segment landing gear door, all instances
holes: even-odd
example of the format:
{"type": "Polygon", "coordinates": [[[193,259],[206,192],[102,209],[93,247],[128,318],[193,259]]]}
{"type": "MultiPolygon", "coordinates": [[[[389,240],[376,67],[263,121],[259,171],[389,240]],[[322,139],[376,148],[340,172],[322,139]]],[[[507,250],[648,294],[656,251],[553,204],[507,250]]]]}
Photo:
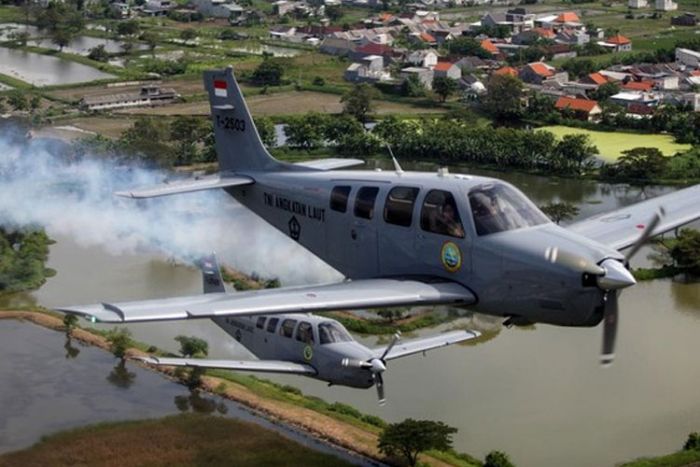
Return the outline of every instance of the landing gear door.
{"type": "Polygon", "coordinates": [[[469,213],[461,212],[451,192],[442,190],[431,190],[425,196],[420,207],[419,225],[416,231],[415,248],[426,275],[450,278],[471,272],[471,242],[465,231],[465,217],[469,213]]]}

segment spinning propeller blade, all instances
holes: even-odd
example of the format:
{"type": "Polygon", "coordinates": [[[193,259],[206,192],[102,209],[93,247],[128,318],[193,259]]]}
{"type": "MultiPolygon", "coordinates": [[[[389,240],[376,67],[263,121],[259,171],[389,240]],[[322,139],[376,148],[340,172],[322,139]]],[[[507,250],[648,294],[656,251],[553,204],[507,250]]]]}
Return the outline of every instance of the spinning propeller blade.
{"type": "Polygon", "coordinates": [[[618,291],[610,291],[605,298],[605,305],[603,323],[603,337],[601,357],[601,365],[604,367],[610,366],[614,359],[615,343],[618,324],[618,291]]]}
{"type": "Polygon", "coordinates": [[[665,214],[663,207],[660,207],[654,214],[652,218],[644,228],[639,238],[635,243],[631,249],[626,253],[625,260],[628,262],[641,248],[649,239],[660,222],[665,214]]]}
{"type": "Polygon", "coordinates": [[[383,378],[381,372],[379,373],[373,373],[373,377],[377,391],[378,398],[379,402],[379,405],[384,405],[386,402],[383,378]]]}

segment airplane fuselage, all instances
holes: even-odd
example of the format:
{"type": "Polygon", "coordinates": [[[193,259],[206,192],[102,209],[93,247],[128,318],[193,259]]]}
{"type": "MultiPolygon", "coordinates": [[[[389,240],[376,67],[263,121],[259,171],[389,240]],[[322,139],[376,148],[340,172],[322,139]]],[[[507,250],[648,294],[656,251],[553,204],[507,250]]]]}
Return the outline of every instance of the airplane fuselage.
{"type": "Polygon", "coordinates": [[[317,372],[312,377],[336,385],[341,385],[359,388],[370,388],[374,383],[371,373],[363,369],[343,366],[343,359],[364,361],[372,357],[372,351],[355,341],[340,323],[332,319],[308,314],[280,314],[237,317],[214,318],[213,321],[260,360],[288,361],[312,366],[317,372]]]}
{"type": "Polygon", "coordinates": [[[540,322],[571,326],[595,326],[602,318],[604,292],[573,270],[545,261],[545,250],[549,247],[578,252],[599,262],[609,258],[622,258],[619,253],[549,222],[523,194],[502,181],[482,177],[441,173],[369,171],[299,172],[244,172],[256,181],[253,185],[226,189],[228,193],[248,208],[350,279],[379,278],[412,278],[423,276],[457,282],[470,289],[479,300],[473,309],[486,314],[511,317],[518,322],[540,322]],[[506,213],[515,220],[497,219],[479,214],[476,205],[484,193],[491,195],[498,190],[506,200],[506,213]],[[446,204],[451,204],[456,211],[452,218],[452,227],[445,227],[444,214],[446,204]]]}

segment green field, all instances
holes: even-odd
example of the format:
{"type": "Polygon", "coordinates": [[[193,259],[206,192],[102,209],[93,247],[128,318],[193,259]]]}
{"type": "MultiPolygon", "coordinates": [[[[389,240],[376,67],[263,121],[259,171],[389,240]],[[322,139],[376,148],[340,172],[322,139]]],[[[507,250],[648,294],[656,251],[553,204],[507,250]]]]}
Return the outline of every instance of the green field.
{"type": "Polygon", "coordinates": [[[155,420],[105,423],[63,432],[43,438],[39,443],[25,450],[0,455],[0,466],[36,465],[55,466],[91,465],[114,466],[171,466],[176,465],[221,466],[225,465],[248,466],[349,466],[350,464],[336,457],[313,450],[288,439],[277,433],[252,423],[223,417],[194,414],[184,414],[155,420]]]}
{"type": "Polygon", "coordinates": [[[599,157],[607,162],[614,162],[621,156],[623,151],[639,147],[651,147],[658,148],[664,155],[671,156],[678,152],[688,151],[692,145],[675,143],[673,137],[669,135],[653,134],[643,134],[620,132],[610,132],[596,131],[578,128],[556,125],[558,126],[546,126],[538,129],[549,131],[559,138],[569,134],[584,134],[589,136],[591,141],[599,149],[599,157]]]}

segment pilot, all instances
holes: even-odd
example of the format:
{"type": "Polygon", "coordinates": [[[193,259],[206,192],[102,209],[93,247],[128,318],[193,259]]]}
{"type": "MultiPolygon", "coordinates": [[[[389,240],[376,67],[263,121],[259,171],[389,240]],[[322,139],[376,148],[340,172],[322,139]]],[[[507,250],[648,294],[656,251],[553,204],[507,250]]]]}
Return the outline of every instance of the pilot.
{"type": "Polygon", "coordinates": [[[503,230],[499,224],[499,218],[497,210],[492,199],[483,193],[479,192],[472,192],[470,195],[470,202],[476,229],[479,235],[483,235],[491,233],[499,232],[503,230]]]}
{"type": "Polygon", "coordinates": [[[462,238],[464,237],[464,232],[461,223],[457,220],[458,216],[455,208],[451,200],[446,200],[444,204],[441,206],[437,220],[441,226],[444,233],[451,236],[462,238]]]}

